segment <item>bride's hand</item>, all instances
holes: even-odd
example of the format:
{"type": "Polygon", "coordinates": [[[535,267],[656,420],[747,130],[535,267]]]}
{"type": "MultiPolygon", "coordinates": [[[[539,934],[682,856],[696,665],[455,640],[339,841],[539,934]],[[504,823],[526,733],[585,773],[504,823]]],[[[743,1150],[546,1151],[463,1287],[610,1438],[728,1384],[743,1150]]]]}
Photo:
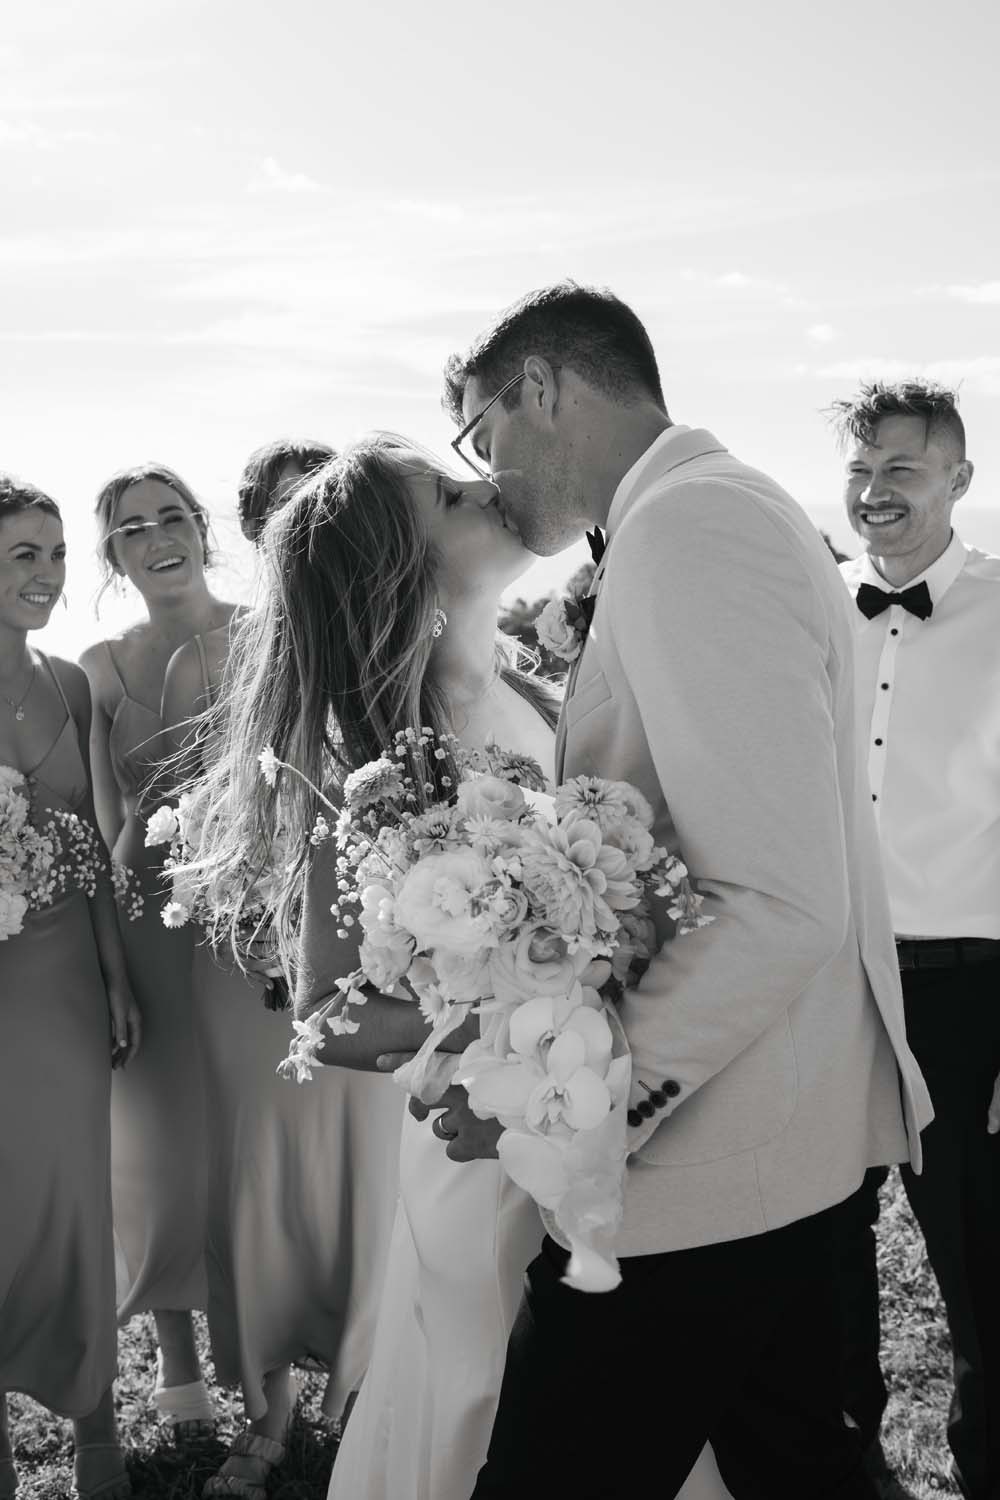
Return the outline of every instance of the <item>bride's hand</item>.
{"type": "Polygon", "coordinates": [[[107,987],[111,1038],[112,1069],[124,1068],[136,1054],[141,1044],[142,1025],[141,1012],[126,979],[110,982],[107,987]]]}

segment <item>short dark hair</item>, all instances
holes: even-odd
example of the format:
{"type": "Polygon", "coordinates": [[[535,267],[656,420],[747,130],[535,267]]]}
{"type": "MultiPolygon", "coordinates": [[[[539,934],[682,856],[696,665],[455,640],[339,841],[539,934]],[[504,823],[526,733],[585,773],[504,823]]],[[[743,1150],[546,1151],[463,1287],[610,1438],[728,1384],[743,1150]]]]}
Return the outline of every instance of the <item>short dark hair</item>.
{"type": "Polygon", "coordinates": [[[273,505],[273,491],[281,471],[287,463],[293,462],[302,468],[304,476],[309,475],[337,456],[333,447],[320,442],[289,439],[280,439],[256,449],[247,461],[238,485],[238,515],[242,532],[249,542],[257,544],[273,505]]]}
{"type": "MultiPolygon", "coordinates": [[[[458,425],[463,425],[463,402],[467,383],[474,378],[492,392],[517,374],[527,356],[534,354],[547,359],[555,367],[570,367],[586,382],[611,400],[627,404],[640,391],[666,410],[655,353],[643,324],[630,308],[606,288],[587,287],[567,280],[531,292],[501,313],[490,328],[478,337],[464,355],[453,354],[445,364],[443,405],[458,425]]],[[[518,386],[502,399],[508,411],[522,398],[518,386]]]]}
{"type": "Polygon", "coordinates": [[[61,521],[61,515],[59,507],[52,498],[32,484],[4,471],[0,471],[0,520],[12,515],[35,509],[51,515],[61,521]]]}
{"type": "Polygon", "coordinates": [[[863,383],[855,395],[834,401],[826,412],[834,427],[842,448],[853,440],[869,445],[875,442],[879,424],[886,418],[896,416],[915,416],[925,421],[925,442],[933,436],[944,435],[956,451],[958,459],[965,459],[965,427],[959,414],[957,392],[932,381],[915,378],[896,382],[874,381],[863,383]]]}

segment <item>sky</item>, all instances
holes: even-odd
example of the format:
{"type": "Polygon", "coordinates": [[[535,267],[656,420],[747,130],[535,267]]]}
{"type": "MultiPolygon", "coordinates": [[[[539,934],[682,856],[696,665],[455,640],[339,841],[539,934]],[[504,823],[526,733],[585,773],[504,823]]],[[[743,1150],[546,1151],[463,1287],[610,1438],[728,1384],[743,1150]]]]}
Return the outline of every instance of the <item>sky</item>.
{"type": "MultiPolygon", "coordinates": [[[[338,446],[371,427],[396,428],[443,452],[453,432],[439,405],[442,361],[524,291],[565,276],[611,286],[648,324],[673,419],[710,428],[736,455],[774,475],[843,546],[856,552],[839,507],[841,465],[821,409],[867,376],[924,373],[959,386],[977,477],[957,519],[964,539],[1000,553],[1000,106],[995,81],[1000,6],[913,0],[905,7],[846,0],[825,8],[788,0],[677,6],[662,0],[505,0],[505,5],[274,0],[38,0],[6,11],[0,65],[0,466],[31,478],[63,503],[70,554],[67,598],[40,643],[69,656],[139,611],[136,597],[112,601],[95,620],[92,498],[110,472],[151,456],[173,465],[208,503],[225,563],[216,577],[222,594],[246,593],[253,566],[233,524],[235,481],[251,449],[281,434],[320,437],[338,446]]],[[[562,582],[580,560],[578,551],[536,565],[514,590],[531,598],[562,582]]]]}

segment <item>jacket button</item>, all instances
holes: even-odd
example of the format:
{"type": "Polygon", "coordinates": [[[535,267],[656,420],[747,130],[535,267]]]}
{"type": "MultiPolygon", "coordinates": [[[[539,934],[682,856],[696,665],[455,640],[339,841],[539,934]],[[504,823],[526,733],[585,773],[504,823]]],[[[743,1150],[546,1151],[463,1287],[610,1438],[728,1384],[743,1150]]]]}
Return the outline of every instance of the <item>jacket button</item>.
{"type": "Polygon", "coordinates": [[[681,1091],[681,1085],[674,1080],[668,1079],[663,1082],[662,1087],[663,1092],[670,1098],[676,1097],[681,1091]]]}
{"type": "Polygon", "coordinates": [[[637,1109],[629,1109],[627,1113],[627,1122],[629,1126],[635,1128],[642,1124],[644,1118],[637,1109]]]}
{"type": "Polygon", "coordinates": [[[657,1110],[664,1108],[668,1102],[666,1094],[661,1090],[654,1090],[648,1096],[649,1100],[657,1110]]]}
{"type": "Polygon", "coordinates": [[[651,1118],[656,1113],[655,1108],[650,1099],[646,1098],[640,1100],[635,1107],[640,1116],[645,1119],[651,1118]]]}

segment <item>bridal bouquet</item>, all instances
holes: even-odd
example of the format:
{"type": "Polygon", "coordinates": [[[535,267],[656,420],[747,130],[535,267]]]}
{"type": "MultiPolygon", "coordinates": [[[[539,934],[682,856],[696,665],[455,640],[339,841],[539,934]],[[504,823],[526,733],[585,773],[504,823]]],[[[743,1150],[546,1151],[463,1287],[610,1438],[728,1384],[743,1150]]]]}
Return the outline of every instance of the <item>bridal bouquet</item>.
{"type": "MultiPolygon", "coordinates": [[[[341,938],[360,932],[359,968],[339,981],[333,999],[295,1027],[296,1034],[282,1072],[308,1078],[327,1025],[334,1033],[357,1031],[367,985],[412,996],[429,1023],[428,1037],[416,1056],[394,1076],[409,1092],[434,1104],[453,1079],[466,1086],[476,1116],[500,1121],[499,1158],[508,1175],[546,1210],[573,1251],[566,1281],[583,1290],[610,1290],[620,1278],[610,1247],[621,1212],[630,1057],[613,1002],[649,959],[656,943],[649,903],[663,897],[680,933],[708,923],[682,863],[654,844],[652,811],[642,794],[627,783],[578,776],[548,796],[539,766],[495,747],[470,755],[451,736],[438,742],[430,731],[407,730],[384,756],[346,777],[334,829],[320,817],[312,841],[337,840],[337,897],[330,911],[341,938]],[[457,1058],[437,1050],[472,1010],[480,1017],[480,1036],[457,1058]]],[[[261,768],[271,777],[287,767],[265,750],[261,768]]]]}
{"type": "Polygon", "coordinates": [[[12,767],[0,766],[0,942],[22,932],[24,919],[30,910],[39,910],[75,888],[91,898],[108,863],[104,847],[95,829],[75,813],[54,809],[40,827],[31,822],[31,795],[25,775],[12,767]]]}

